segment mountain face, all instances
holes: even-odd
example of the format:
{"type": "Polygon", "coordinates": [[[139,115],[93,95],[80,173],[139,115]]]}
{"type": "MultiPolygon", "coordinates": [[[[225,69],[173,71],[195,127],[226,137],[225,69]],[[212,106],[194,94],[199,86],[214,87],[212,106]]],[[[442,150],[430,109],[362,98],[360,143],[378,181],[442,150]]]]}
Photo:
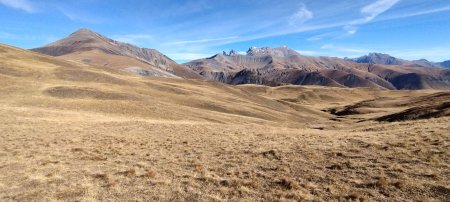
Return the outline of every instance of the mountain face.
{"type": "Polygon", "coordinates": [[[446,68],[450,68],[450,60],[449,60],[439,63],[442,67],[446,68]]]}
{"type": "Polygon", "coordinates": [[[358,58],[350,59],[353,61],[359,63],[382,64],[387,65],[402,65],[407,61],[400,59],[398,59],[387,54],[377,53],[369,53],[368,55],[362,56],[358,58]]]}
{"type": "Polygon", "coordinates": [[[87,29],[80,29],[67,37],[47,45],[43,47],[32,49],[33,51],[49,55],[96,65],[112,67],[136,73],[145,76],[152,76],[175,77],[201,79],[199,75],[172,60],[166,56],[154,49],[140,48],[130,44],[120,42],[113,40],[87,29]]]}
{"type": "Polygon", "coordinates": [[[278,48],[262,47],[264,48],[251,47],[245,55],[234,52],[218,54],[211,57],[192,61],[184,64],[187,67],[195,71],[207,79],[232,84],[259,84],[273,86],[288,84],[303,85],[316,85],[340,87],[365,87],[385,89],[450,89],[450,70],[439,68],[425,68],[414,65],[402,65],[404,61],[384,54],[380,55],[369,54],[370,57],[362,58],[358,61],[348,60],[330,57],[310,57],[301,55],[288,47],[283,46],[278,48]]]}
{"type": "Polygon", "coordinates": [[[358,58],[348,59],[347,60],[353,61],[359,63],[379,64],[386,65],[399,65],[408,66],[431,67],[440,67],[442,66],[438,63],[434,63],[429,61],[425,59],[416,60],[410,61],[394,57],[387,54],[379,53],[369,53],[368,55],[362,56],[358,58]]]}
{"type": "Polygon", "coordinates": [[[286,46],[282,46],[278,48],[264,47],[260,48],[256,47],[252,47],[247,51],[247,55],[250,56],[264,56],[268,55],[276,57],[282,57],[286,58],[292,56],[299,56],[299,54],[295,51],[290,49],[286,46]]]}

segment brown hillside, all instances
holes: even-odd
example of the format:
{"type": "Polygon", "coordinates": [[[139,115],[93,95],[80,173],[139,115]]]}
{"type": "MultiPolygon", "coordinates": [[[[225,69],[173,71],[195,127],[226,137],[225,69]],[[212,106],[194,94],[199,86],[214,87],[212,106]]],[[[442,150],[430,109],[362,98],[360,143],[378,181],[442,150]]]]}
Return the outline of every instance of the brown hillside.
{"type": "Polygon", "coordinates": [[[201,77],[194,72],[182,66],[156,50],[136,47],[130,44],[119,42],[111,39],[87,29],[80,29],[67,37],[42,47],[33,49],[32,50],[37,52],[53,56],[57,56],[68,59],[79,61],[87,64],[91,64],[99,66],[105,66],[117,68],[123,70],[130,71],[145,76],[181,77],[186,78],[201,79],[201,77]]]}
{"type": "Polygon", "coordinates": [[[448,116],[398,122],[378,122],[374,118],[395,114],[409,108],[425,106],[432,100],[437,103],[447,99],[448,92],[435,90],[391,91],[369,88],[350,88],[288,85],[273,87],[251,84],[235,86],[203,80],[157,77],[144,77],[114,68],[65,60],[60,57],[48,56],[0,44],[0,169],[0,201],[281,201],[444,201],[448,199],[450,161],[448,116]],[[339,116],[329,113],[328,109],[341,109],[358,103],[374,112],[339,116]]]}

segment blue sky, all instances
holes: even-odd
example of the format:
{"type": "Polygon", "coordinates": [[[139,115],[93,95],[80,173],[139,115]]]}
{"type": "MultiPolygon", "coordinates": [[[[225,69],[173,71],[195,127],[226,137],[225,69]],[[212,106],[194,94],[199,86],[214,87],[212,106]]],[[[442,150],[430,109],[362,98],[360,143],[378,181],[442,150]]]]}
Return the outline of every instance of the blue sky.
{"type": "Polygon", "coordinates": [[[243,53],[251,46],[269,46],[276,47],[285,45],[305,55],[318,55],[344,57],[354,57],[364,55],[370,52],[381,52],[405,59],[419,59],[424,58],[434,61],[450,60],[450,0],[286,0],[282,1],[266,0],[194,0],[190,1],[168,0],[121,0],[73,0],[0,0],[0,42],[24,48],[34,48],[64,37],[82,27],[88,28],[114,39],[149,48],[155,48],[179,62],[211,56],[224,50],[234,49],[243,53]]]}

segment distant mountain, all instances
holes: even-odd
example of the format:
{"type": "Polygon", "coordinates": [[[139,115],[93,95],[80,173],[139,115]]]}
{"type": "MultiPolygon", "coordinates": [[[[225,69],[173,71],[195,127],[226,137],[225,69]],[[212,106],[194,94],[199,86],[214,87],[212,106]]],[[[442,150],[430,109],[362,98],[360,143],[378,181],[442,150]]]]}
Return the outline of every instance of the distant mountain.
{"type": "Polygon", "coordinates": [[[273,86],[288,84],[303,85],[316,85],[340,87],[365,87],[385,89],[450,89],[450,69],[436,68],[426,60],[410,61],[395,58],[389,55],[373,53],[361,58],[349,60],[331,57],[314,57],[304,56],[285,46],[276,48],[266,47],[251,47],[244,55],[233,50],[227,53],[217,54],[208,58],[196,60],[180,65],[158,51],[153,49],[140,48],[133,45],[116,41],[87,29],[80,29],[65,38],[42,47],[31,50],[41,53],[68,60],[72,60],[92,65],[113,68],[145,76],[178,77],[192,79],[206,79],[231,84],[259,84],[273,86]]]}
{"type": "Polygon", "coordinates": [[[136,73],[145,76],[154,76],[173,77],[192,78],[201,79],[199,75],[172,60],[155,49],[140,48],[133,45],[116,41],[87,29],[80,29],[67,37],[39,48],[31,49],[33,51],[49,55],[96,65],[112,67],[136,73]]]}
{"type": "Polygon", "coordinates": [[[450,68],[450,60],[449,60],[439,63],[442,67],[449,68],[450,68]]]}
{"type": "Polygon", "coordinates": [[[400,59],[398,59],[387,54],[377,53],[369,53],[368,55],[362,56],[358,58],[350,59],[352,61],[359,63],[382,64],[387,65],[402,65],[407,61],[400,59]]]}
{"type": "Polygon", "coordinates": [[[384,54],[369,54],[369,57],[362,58],[357,62],[331,57],[314,57],[304,56],[285,46],[276,48],[266,47],[259,48],[255,47],[250,47],[246,54],[238,54],[234,51],[229,53],[217,54],[211,57],[192,61],[184,64],[187,67],[195,71],[204,77],[211,80],[232,84],[260,84],[274,86],[287,84],[306,85],[316,85],[340,87],[366,87],[386,89],[450,89],[450,70],[438,68],[424,68],[416,65],[396,66],[391,64],[401,65],[405,64],[403,60],[394,58],[384,54]]]}
{"type": "Polygon", "coordinates": [[[387,54],[379,53],[369,53],[368,55],[362,56],[358,58],[348,59],[346,60],[350,60],[359,63],[379,64],[388,65],[397,65],[410,66],[431,67],[441,67],[440,64],[434,63],[429,61],[425,59],[416,60],[410,61],[402,59],[397,58],[387,54]]]}
{"type": "Polygon", "coordinates": [[[425,59],[421,59],[419,60],[415,60],[409,61],[413,63],[412,67],[413,66],[415,66],[428,67],[436,68],[443,67],[438,63],[431,62],[425,59]]]}

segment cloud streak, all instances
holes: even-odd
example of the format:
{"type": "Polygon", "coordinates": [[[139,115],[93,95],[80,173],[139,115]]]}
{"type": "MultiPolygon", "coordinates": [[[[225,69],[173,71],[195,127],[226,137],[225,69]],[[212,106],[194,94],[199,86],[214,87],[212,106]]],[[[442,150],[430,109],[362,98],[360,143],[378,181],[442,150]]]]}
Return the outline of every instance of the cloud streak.
{"type": "Polygon", "coordinates": [[[390,50],[382,51],[401,58],[410,60],[414,60],[426,58],[427,59],[436,62],[443,62],[438,59],[441,58],[450,58],[450,53],[447,48],[441,47],[432,47],[434,48],[422,49],[415,49],[395,50],[390,50]]]}
{"type": "Polygon", "coordinates": [[[25,11],[25,12],[32,13],[36,11],[35,8],[32,3],[27,0],[0,0],[0,4],[2,4],[8,7],[25,11]]]}
{"type": "Polygon", "coordinates": [[[384,20],[398,19],[403,18],[412,17],[417,16],[424,15],[441,12],[448,11],[450,10],[450,5],[445,6],[440,8],[427,10],[426,10],[409,13],[401,14],[394,15],[383,19],[384,20]]]}
{"type": "MultiPolygon", "coordinates": [[[[341,27],[345,30],[347,34],[351,35],[356,33],[358,29],[358,26],[369,23],[384,21],[417,16],[430,14],[442,12],[450,10],[450,5],[440,8],[433,9],[413,12],[401,14],[396,14],[388,16],[381,18],[376,18],[381,14],[387,11],[400,1],[398,0],[378,0],[377,2],[367,5],[360,9],[360,12],[363,16],[359,19],[348,21],[335,22],[327,24],[326,23],[322,24],[308,25],[287,29],[283,29],[282,31],[267,33],[257,34],[259,35],[242,36],[235,40],[228,41],[225,43],[220,43],[219,45],[248,41],[265,38],[285,35],[319,30],[341,27]]],[[[314,41],[321,40],[328,35],[326,34],[321,34],[308,38],[309,41],[314,41]]],[[[330,37],[334,34],[329,34],[330,37]]]]}
{"type": "Polygon", "coordinates": [[[367,22],[372,20],[379,15],[387,11],[388,10],[400,1],[401,0],[379,0],[375,2],[366,6],[361,9],[361,12],[364,16],[364,21],[367,22]]]}
{"type": "Polygon", "coordinates": [[[305,5],[303,4],[301,4],[301,5],[297,12],[292,15],[289,22],[291,25],[295,25],[302,24],[307,21],[313,18],[314,16],[313,12],[307,9],[305,5]]]}
{"type": "Polygon", "coordinates": [[[194,44],[201,44],[210,42],[225,41],[230,40],[237,39],[240,37],[236,36],[230,36],[232,37],[215,38],[208,39],[190,40],[179,41],[169,42],[164,45],[177,45],[194,44]]]}
{"type": "Polygon", "coordinates": [[[91,15],[89,15],[85,13],[77,11],[74,9],[70,9],[59,7],[57,7],[57,10],[63,15],[72,21],[77,22],[88,23],[93,24],[97,24],[101,22],[103,21],[99,19],[98,18],[91,15]]]}
{"type": "Polygon", "coordinates": [[[17,36],[16,35],[5,32],[0,32],[0,39],[17,39],[17,36]]]}
{"type": "Polygon", "coordinates": [[[322,46],[321,45],[321,49],[327,50],[338,51],[336,52],[353,53],[363,54],[366,53],[371,52],[370,50],[366,49],[353,48],[345,47],[336,46],[332,44],[326,44],[322,46]]]}
{"type": "Polygon", "coordinates": [[[367,23],[371,21],[381,14],[385,12],[391,8],[401,0],[377,0],[377,1],[371,4],[364,6],[360,11],[361,15],[362,14],[363,18],[355,20],[344,26],[344,30],[349,34],[352,35],[356,33],[357,31],[357,26],[360,25],[367,23]]]}

